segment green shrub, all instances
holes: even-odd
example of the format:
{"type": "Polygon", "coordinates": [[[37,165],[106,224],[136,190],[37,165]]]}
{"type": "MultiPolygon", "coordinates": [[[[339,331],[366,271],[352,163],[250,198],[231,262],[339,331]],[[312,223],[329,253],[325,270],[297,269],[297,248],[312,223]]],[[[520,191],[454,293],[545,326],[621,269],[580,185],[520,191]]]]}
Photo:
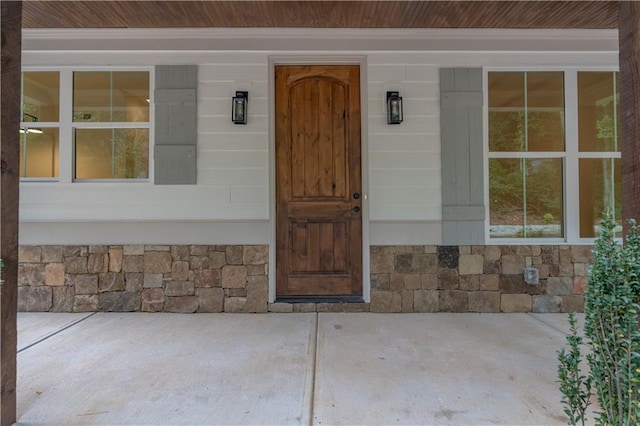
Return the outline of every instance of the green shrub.
{"type": "Polygon", "coordinates": [[[591,390],[591,376],[584,376],[580,364],[582,359],[580,349],[583,343],[583,338],[577,334],[577,323],[575,312],[569,313],[569,321],[571,328],[571,333],[567,338],[569,349],[567,353],[563,347],[558,353],[558,376],[560,384],[560,389],[563,395],[561,403],[565,406],[564,411],[567,415],[569,419],[569,424],[574,425],[580,423],[584,426],[586,410],[590,404],[591,390]]]}
{"type": "Polygon", "coordinates": [[[586,357],[590,368],[588,377],[581,376],[579,371],[580,347],[582,341],[575,329],[575,317],[572,324],[572,334],[566,338],[570,348],[568,353],[563,350],[558,352],[560,389],[563,394],[563,403],[571,424],[583,423],[588,401],[584,396],[590,394],[592,385],[600,407],[596,414],[596,423],[603,425],[637,425],[640,417],[640,333],[638,329],[640,306],[640,238],[636,222],[630,222],[630,231],[622,249],[615,238],[615,224],[608,216],[601,224],[601,234],[596,240],[585,299],[585,326],[584,333],[589,351],[586,357]]]}

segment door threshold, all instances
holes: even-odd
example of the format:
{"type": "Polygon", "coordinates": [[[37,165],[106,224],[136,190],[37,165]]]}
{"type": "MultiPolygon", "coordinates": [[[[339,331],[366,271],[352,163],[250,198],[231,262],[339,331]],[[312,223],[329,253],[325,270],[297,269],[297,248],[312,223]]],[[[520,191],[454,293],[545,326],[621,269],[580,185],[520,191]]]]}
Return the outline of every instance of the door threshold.
{"type": "Polygon", "coordinates": [[[362,296],[302,296],[298,297],[277,297],[274,303],[292,303],[290,304],[299,303],[334,303],[338,304],[343,303],[364,303],[364,300],[362,296]]]}

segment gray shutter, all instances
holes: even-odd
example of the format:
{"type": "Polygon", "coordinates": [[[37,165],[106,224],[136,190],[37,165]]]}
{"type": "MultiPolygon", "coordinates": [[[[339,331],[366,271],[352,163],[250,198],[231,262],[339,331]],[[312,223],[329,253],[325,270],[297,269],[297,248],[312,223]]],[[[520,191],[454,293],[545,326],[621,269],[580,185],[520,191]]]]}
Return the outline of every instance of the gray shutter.
{"type": "Polygon", "coordinates": [[[155,184],[196,184],[197,122],[197,65],[161,65],[155,67],[155,145],[154,149],[155,171],[155,184]]]}
{"type": "Polygon", "coordinates": [[[442,68],[440,72],[441,106],[441,152],[443,245],[460,245],[485,244],[485,232],[483,131],[483,117],[482,68],[442,68]]]}

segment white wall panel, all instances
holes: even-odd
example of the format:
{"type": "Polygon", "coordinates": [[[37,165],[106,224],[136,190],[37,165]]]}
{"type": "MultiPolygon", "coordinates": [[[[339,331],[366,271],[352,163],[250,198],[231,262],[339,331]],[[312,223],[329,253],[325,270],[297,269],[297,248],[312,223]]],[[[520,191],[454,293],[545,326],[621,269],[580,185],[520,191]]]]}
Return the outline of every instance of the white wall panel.
{"type": "Polygon", "coordinates": [[[402,64],[394,64],[392,60],[387,64],[374,64],[369,61],[368,74],[369,81],[402,81],[406,80],[406,65],[402,64]]]}
{"type": "Polygon", "coordinates": [[[439,82],[439,69],[441,66],[437,64],[421,65],[416,64],[407,65],[407,80],[410,81],[439,82]]]}
{"type": "Polygon", "coordinates": [[[418,152],[423,152],[440,153],[440,148],[439,135],[435,134],[426,134],[381,134],[370,135],[369,140],[369,150],[375,152],[397,152],[401,151],[418,152]]]}
{"type": "Polygon", "coordinates": [[[225,168],[229,169],[242,168],[257,168],[267,165],[268,157],[268,150],[244,151],[207,150],[203,150],[198,152],[198,168],[225,168]]]}
{"type": "Polygon", "coordinates": [[[399,91],[409,98],[416,99],[429,99],[439,100],[439,81],[431,82],[413,82],[405,81],[389,83],[380,81],[369,81],[368,88],[369,99],[379,99],[381,100],[386,97],[386,90],[395,90],[399,91]]]}
{"type": "Polygon", "coordinates": [[[427,184],[439,188],[441,183],[441,176],[439,170],[431,170],[422,168],[420,169],[372,169],[370,173],[370,184],[372,188],[380,187],[384,186],[389,187],[406,187],[408,181],[418,186],[427,184]]]}
{"type": "Polygon", "coordinates": [[[258,81],[266,79],[267,71],[267,66],[266,59],[263,55],[259,55],[258,58],[263,57],[264,63],[248,64],[231,64],[213,63],[201,64],[199,68],[199,82],[235,81],[258,81]]]}
{"type": "MultiPolygon", "coordinates": [[[[36,231],[44,230],[38,223],[67,223],[92,221],[94,231],[82,230],[86,243],[110,241],[111,227],[97,226],[96,222],[128,223],[126,242],[139,240],[149,228],[137,228],[130,223],[146,220],[167,223],[186,221],[217,221],[217,230],[238,220],[262,221],[259,241],[267,241],[265,224],[269,219],[269,140],[270,136],[269,57],[275,55],[304,55],[308,58],[309,52],[277,51],[150,51],[134,52],[85,50],[70,52],[27,51],[23,56],[23,66],[87,66],[95,65],[150,66],[158,64],[198,64],[198,185],[173,187],[134,183],[21,183],[21,217],[26,227],[23,241],[39,242],[36,231]],[[231,97],[238,90],[249,90],[249,117],[247,125],[233,125],[230,119],[231,97]]],[[[362,129],[368,151],[363,153],[369,176],[369,188],[362,189],[369,194],[370,244],[438,244],[441,240],[439,68],[449,66],[499,66],[590,65],[611,67],[617,64],[617,52],[527,52],[411,51],[356,51],[349,54],[367,56],[363,98],[367,127],[362,129]],[[385,96],[389,90],[399,90],[404,99],[405,121],[400,125],[386,125],[385,96]]],[[[60,231],[44,239],[49,243],[71,241],[60,231]]],[[[182,227],[196,241],[200,227],[182,227]]],[[[313,54],[335,56],[335,52],[319,50],[317,45],[313,54]]],[[[185,240],[165,231],[164,236],[175,242],[185,240]]],[[[238,244],[247,239],[239,236],[238,244]]]]}
{"type": "MultiPolygon", "coordinates": [[[[242,90],[239,86],[243,86],[247,84],[247,82],[237,82],[233,81],[200,81],[198,87],[198,96],[199,100],[214,98],[219,99],[228,98],[234,95],[236,90],[242,90]]],[[[251,101],[254,98],[267,98],[268,94],[268,82],[266,81],[250,81],[250,95],[251,101]]]]}
{"type": "Polygon", "coordinates": [[[27,245],[59,245],[112,244],[116,245],[129,244],[203,244],[207,245],[240,244],[268,244],[268,221],[228,222],[198,222],[194,221],[184,222],[173,221],[111,222],[45,222],[39,223],[21,222],[19,228],[20,244],[27,245]]]}
{"type": "Polygon", "coordinates": [[[268,205],[268,199],[269,189],[267,185],[257,185],[253,186],[231,186],[230,191],[230,201],[234,204],[243,204],[268,205]]]}
{"type": "Polygon", "coordinates": [[[222,150],[239,151],[267,150],[268,146],[267,133],[263,132],[251,133],[241,133],[243,134],[233,133],[217,133],[201,135],[199,142],[199,150],[204,151],[222,150]]]}
{"type": "MultiPolygon", "coordinates": [[[[390,168],[393,169],[414,169],[418,168],[431,169],[435,169],[439,170],[440,160],[440,156],[437,154],[421,152],[370,152],[369,156],[370,164],[370,169],[390,168]]],[[[415,182],[407,182],[407,185],[411,185],[415,182]]]]}
{"type": "MultiPolygon", "coordinates": [[[[407,114],[419,116],[439,116],[440,105],[439,104],[439,99],[435,98],[417,98],[416,95],[410,92],[399,89],[403,95],[403,106],[407,114]]],[[[386,116],[386,98],[374,98],[370,97],[368,104],[369,111],[368,112],[370,116],[386,116]]]]}
{"type": "MultiPolygon", "coordinates": [[[[201,99],[198,103],[198,113],[199,117],[214,116],[219,116],[230,117],[231,113],[231,101],[232,95],[230,94],[229,96],[214,98],[201,99]]],[[[254,92],[249,89],[249,95],[248,112],[251,117],[258,115],[266,116],[268,113],[268,101],[266,97],[259,98],[254,96],[254,92]]],[[[232,93],[235,94],[235,89],[232,93]]]]}
{"type": "Polygon", "coordinates": [[[233,169],[211,168],[202,168],[198,170],[198,176],[199,184],[206,185],[236,185],[251,186],[263,184],[268,181],[268,169],[266,168],[237,168],[233,169]]]}
{"type": "Polygon", "coordinates": [[[207,133],[234,133],[241,134],[245,132],[268,132],[268,119],[266,115],[262,115],[262,116],[250,113],[246,125],[237,125],[232,123],[231,118],[231,96],[228,100],[229,109],[229,113],[225,115],[198,117],[198,134],[207,133]]]}
{"type": "Polygon", "coordinates": [[[370,225],[370,245],[437,245],[441,243],[442,227],[440,222],[419,222],[415,221],[397,222],[380,222],[372,221],[370,225]]]}
{"type": "Polygon", "coordinates": [[[401,203],[388,203],[384,204],[378,203],[371,203],[371,209],[370,220],[375,221],[382,221],[396,223],[408,221],[423,221],[422,218],[426,217],[433,218],[429,221],[441,221],[441,209],[423,204],[401,203]],[[387,220],[386,217],[394,217],[394,220],[387,220]]]}

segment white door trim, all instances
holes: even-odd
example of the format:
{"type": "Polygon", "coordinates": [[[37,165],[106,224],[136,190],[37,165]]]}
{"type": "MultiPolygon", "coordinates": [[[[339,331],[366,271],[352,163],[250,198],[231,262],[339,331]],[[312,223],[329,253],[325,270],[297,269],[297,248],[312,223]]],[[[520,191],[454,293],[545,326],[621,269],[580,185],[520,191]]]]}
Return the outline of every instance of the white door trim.
{"type": "Polygon", "coordinates": [[[275,69],[276,65],[360,65],[361,107],[361,163],[362,185],[362,288],[364,301],[368,303],[370,299],[369,209],[368,196],[369,189],[368,130],[368,118],[367,57],[362,55],[317,55],[302,55],[270,55],[268,59],[269,130],[269,275],[269,292],[268,297],[269,303],[274,303],[276,296],[276,278],[275,274],[276,248],[276,199],[275,187],[276,183],[275,170],[276,165],[275,150],[275,69]]]}

